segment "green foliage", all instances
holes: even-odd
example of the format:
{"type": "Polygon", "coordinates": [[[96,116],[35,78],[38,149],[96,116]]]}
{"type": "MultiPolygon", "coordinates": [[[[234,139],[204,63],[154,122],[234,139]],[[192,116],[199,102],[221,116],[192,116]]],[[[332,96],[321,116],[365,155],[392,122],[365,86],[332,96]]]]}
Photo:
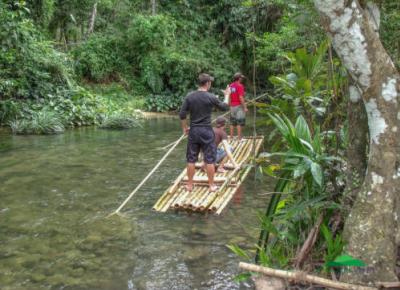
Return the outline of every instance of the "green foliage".
{"type": "Polygon", "coordinates": [[[339,256],[343,251],[344,243],[343,239],[341,234],[337,234],[335,238],[328,227],[324,224],[322,224],[320,230],[325,242],[326,246],[326,253],[324,257],[325,264],[324,265],[324,271],[329,272],[331,265],[332,267],[332,262],[334,262],[339,256]]]}
{"type": "Polygon", "coordinates": [[[332,200],[326,192],[326,178],[327,170],[337,158],[324,154],[322,135],[317,128],[313,134],[304,118],[300,115],[294,124],[285,116],[280,116],[276,114],[269,114],[271,118],[284,140],[286,151],[262,155],[267,160],[275,155],[282,159],[278,175],[274,175],[278,178],[277,183],[266,212],[261,219],[262,229],[259,241],[257,258],[259,262],[263,254],[267,256],[264,260],[281,267],[285,266],[285,259],[276,259],[276,257],[289,257],[294,255],[295,249],[304,243],[304,238],[303,232],[309,232],[317,217],[325,210],[337,208],[337,204],[332,200]],[[272,245],[268,246],[271,234],[274,238],[272,245]]]}
{"type": "Polygon", "coordinates": [[[29,120],[25,119],[12,121],[10,122],[10,126],[14,134],[56,134],[64,132],[65,129],[61,119],[58,115],[53,112],[45,110],[40,110],[42,111],[35,112],[31,115],[29,120]]]}
{"type": "Polygon", "coordinates": [[[333,267],[342,267],[346,266],[357,267],[365,267],[366,265],[367,264],[363,261],[355,258],[349,255],[341,255],[337,257],[336,257],[332,262],[328,263],[328,266],[333,267]]]}
{"type": "Polygon", "coordinates": [[[257,45],[256,48],[256,60],[258,71],[267,78],[268,76],[283,73],[290,66],[286,57],[288,51],[292,51],[298,48],[305,47],[311,47],[320,42],[325,38],[325,34],[319,23],[318,17],[313,6],[305,1],[274,1],[280,7],[282,16],[274,22],[274,29],[263,31],[256,38],[257,45]]]}
{"type": "Polygon", "coordinates": [[[72,54],[75,60],[75,69],[79,77],[96,82],[107,82],[112,80],[119,81],[121,78],[120,74],[126,74],[129,70],[127,62],[123,58],[121,50],[120,51],[121,45],[120,40],[112,35],[103,35],[97,34],[91,36],[86,42],[72,50],[71,54],[72,54]]]}
{"type": "Polygon", "coordinates": [[[107,115],[101,123],[99,128],[108,129],[128,129],[133,127],[138,126],[138,122],[137,118],[129,114],[121,112],[114,112],[113,114],[107,115]]]}
{"type": "Polygon", "coordinates": [[[381,22],[380,33],[381,39],[386,49],[391,56],[398,69],[400,69],[400,45],[399,41],[400,37],[400,2],[395,0],[388,0],[386,1],[382,1],[381,6],[381,22]]]}
{"type": "Polygon", "coordinates": [[[73,85],[71,70],[69,68],[65,55],[55,50],[48,41],[43,40],[40,34],[35,28],[32,22],[26,18],[26,7],[23,5],[17,6],[10,4],[9,5],[2,2],[0,5],[0,44],[2,51],[0,54],[0,95],[4,98],[39,98],[44,97],[48,94],[55,93],[60,89],[69,88],[73,85]]]}
{"type": "Polygon", "coordinates": [[[182,101],[181,98],[173,95],[152,95],[146,99],[145,103],[145,107],[147,111],[164,112],[175,110],[177,110],[180,106],[182,101]]]}
{"type": "Polygon", "coordinates": [[[287,53],[286,56],[292,66],[292,72],[285,76],[274,76],[270,77],[270,81],[279,89],[280,89],[285,98],[290,99],[296,102],[300,105],[299,110],[303,112],[313,113],[320,116],[326,112],[326,108],[329,102],[329,95],[326,89],[327,78],[326,69],[326,65],[324,61],[329,43],[326,41],[319,46],[315,52],[308,53],[305,48],[298,48],[295,52],[287,53]]]}

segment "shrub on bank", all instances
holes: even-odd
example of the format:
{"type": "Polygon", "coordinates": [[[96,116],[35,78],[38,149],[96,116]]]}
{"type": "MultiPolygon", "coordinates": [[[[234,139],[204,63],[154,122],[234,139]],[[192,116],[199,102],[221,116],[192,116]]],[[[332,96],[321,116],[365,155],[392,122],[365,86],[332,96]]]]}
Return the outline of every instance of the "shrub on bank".
{"type": "Polygon", "coordinates": [[[33,112],[30,119],[15,120],[10,122],[9,124],[13,133],[16,134],[20,134],[24,135],[31,134],[56,134],[63,133],[65,130],[62,120],[58,115],[52,112],[45,110],[37,112],[33,112]]]}
{"type": "Polygon", "coordinates": [[[138,126],[139,125],[137,117],[133,115],[122,112],[115,112],[111,114],[106,116],[100,125],[100,128],[107,129],[127,129],[138,126]]]}

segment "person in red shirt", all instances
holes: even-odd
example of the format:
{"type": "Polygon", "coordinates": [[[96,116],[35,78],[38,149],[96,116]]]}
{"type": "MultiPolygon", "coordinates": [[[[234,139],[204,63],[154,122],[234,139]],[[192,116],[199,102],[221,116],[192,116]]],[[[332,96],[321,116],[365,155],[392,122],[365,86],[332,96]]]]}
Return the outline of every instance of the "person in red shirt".
{"type": "Polygon", "coordinates": [[[243,79],[244,81],[245,76],[239,72],[233,76],[234,82],[229,85],[230,91],[230,137],[233,138],[234,134],[234,128],[236,127],[239,140],[242,138],[242,128],[245,124],[246,113],[248,110],[244,99],[245,95],[245,88],[243,84],[243,79]]]}

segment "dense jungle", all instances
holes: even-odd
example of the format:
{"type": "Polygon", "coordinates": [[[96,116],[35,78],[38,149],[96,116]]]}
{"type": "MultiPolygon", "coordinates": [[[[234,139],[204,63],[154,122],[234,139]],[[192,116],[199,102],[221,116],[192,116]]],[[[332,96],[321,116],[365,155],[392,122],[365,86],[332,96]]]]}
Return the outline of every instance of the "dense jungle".
{"type": "Polygon", "coordinates": [[[220,0],[1,0],[0,5],[0,289],[369,289],[400,289],[400,99],[400,2],[396,0],[220,0]],[[151,212],[151,207],[185,166],[185,150],[180,144],[157,174],[126,207],[124,216],[105,217],[117,207],[160,159],[168,145],[182,134],[177,115],[187,94],[196,89],[198,74],[207,73],[214,77],[210,91],[222,100],[223,91],[238,71],[245,75],[246,100],[256,100],[249,105],[245,135],[263,135],[265,139],[260,154],[249,161],[250,174],[222,216],[151,212]],[[327,279],[334,284],[319,283],[314,277],[327,279]]]}

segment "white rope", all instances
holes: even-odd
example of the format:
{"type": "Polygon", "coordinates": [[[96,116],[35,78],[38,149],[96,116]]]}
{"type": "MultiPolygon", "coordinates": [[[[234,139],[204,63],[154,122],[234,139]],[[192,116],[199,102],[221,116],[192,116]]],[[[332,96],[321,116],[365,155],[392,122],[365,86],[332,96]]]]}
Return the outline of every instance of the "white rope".
{"type": "Polygon", "coordinates": [[[158,168],[162,163],[176,147],[186,136],[184,133],[175,143],[170,149],[162,158],[157,164],[148,174],[141,182],[131,193],[120,206],[119,206],[117,210],[111,214],[110,215],[118,214],[119,212],[133,196],[143,185],[158,168]]]}

